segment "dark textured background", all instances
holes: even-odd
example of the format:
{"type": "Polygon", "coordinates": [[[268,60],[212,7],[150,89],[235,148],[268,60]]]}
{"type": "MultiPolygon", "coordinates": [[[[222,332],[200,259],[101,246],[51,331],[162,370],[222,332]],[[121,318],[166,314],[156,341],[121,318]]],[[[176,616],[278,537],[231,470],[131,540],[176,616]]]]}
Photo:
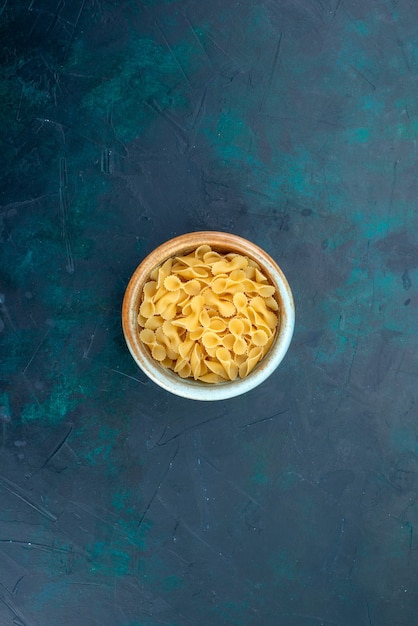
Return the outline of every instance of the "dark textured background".
{"type": "Polygon", "coordinates": [[[417,612],[418,435],[417,412],[417,266],[418,3],[412,0],[156,0],[2,0],[0,10],[1,77],[0,81],[0,624],[26,626],[413,626],[417,612]],[[154,246],[179,233],[203,229],[228,230],[264,247],[282,267],[294,292],[297,314],[295,336],[285,361],[268,381],[245,396],[228,401],[201,404],[171,396],[144,378],[128,353],[121,333],[120,310],[124,290],[135,267],[154,246]]]}

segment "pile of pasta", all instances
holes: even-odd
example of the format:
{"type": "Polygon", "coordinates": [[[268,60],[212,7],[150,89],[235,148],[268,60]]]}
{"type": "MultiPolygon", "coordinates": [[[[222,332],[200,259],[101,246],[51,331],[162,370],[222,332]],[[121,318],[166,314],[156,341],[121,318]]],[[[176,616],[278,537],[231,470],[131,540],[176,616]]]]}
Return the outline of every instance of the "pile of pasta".
{"type": "Polygon", "coordinates": [[[272,345],[279,321],[279,306],[274,296],[276,288],[270,284],[257,263],[248,257],[234,253],[220,254],[207,245],[201,245],[192,253],[171,258],[155,269],[143,288],[138,317],[141,340],[149,350],[153,358],[163,366],[171,369],[183,378],[191,378],[208,383],[218,383],[246,377],[262,359],[272,345]]]}

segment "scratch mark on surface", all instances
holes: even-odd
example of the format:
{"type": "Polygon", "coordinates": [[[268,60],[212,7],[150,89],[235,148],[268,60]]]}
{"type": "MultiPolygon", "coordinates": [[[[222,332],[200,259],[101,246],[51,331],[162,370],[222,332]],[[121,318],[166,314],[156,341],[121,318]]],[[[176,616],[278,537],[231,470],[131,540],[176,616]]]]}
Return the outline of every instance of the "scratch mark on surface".
{"type": "Polygon", "coordinates": [[[10,210],[16,210],[24,206],[32,204],[43,200],[46,198],[54,197],[58,194],[54,193],[49,193],[51,194],[46,194],[27,200],[16,202],[9,203],[5,205],[0,205],[1,213],[2,215],[6,215],[10,210]]]}
{"type": "Polygon", "coordinates": [[[162,29],[157,20],[154,20],[155,23],[162,37],[164,42],[173,58],[175,60],[176,64],[180,70],[181,73],[188,84],[193,91],[193,89],[192,85],[180,62],[174,52],[174,51],[170,45],[166,36],[162,29]]]}
{"type": "Polygon", "coordinates": [[[179,449],[179,444],[177,447],[168,464],[151,497],[146,508],[141,517],[137,527],[138,531],[141,527],[154,501],[158,494],[158,492],[167,476],[172,467],[174,461],[178,453],[179,449]]]}
{"type": "Polygon", "coordinates": [[[278,42],[274,53],[272,65],[263,94],[259,107],[259,113],[263,107],[267,97],[268,93],[271,88],[272,83],[277,66],[278,68],[279,63],[283,33],[280,33],[278,42]]]}
{"type": "MultiPolygon", "coordinates": [[[[20,96],[18,108],[16,116],[16,121],[20,121],[20,115],[22,103],[24,90],[24,87],[22,86],[21,94],[20,96]]],[[[0,14],[1,16],[1,12],[0,14]]]]}
{"type": "Polygon", "coordinates": [[[49,327],[42,338],[40,342],[33,353],[28,362],[22,371],[23,375],[27,370],[33,361],[36,355],[43,344],[48,335],[51,331],[51,327],[49,327]]]}
{"type": "Polygon", "coordinates": [[[54,449],[50,455],[49,455],[40,468],[30,475],[30,477],[34,476],[36,474],[40,471],[45,468],[52,459],[61,449],[67,441],[73,429],[73,424],[71,424],[69,429],[62,440],[60,442],[54,449]]]}
{"type": "Polygon", "coordinates": [[[121,371],[116,369],[110,368],[110,372],[111,371],[118,374],[135,381],[141,384],[142,385],[147,385],[147,381],[142,381],[139,379],[133,376],[127,374],[121,371]]]}
{"type": "Polygon", "coordinates": [[[207,31],[205,31],[205,35],[213,44],[228,60],[230,62],[238,67],[240,72],[242,71],[238,64],[237,63],[231,55],[219,44],[217,42],[207,31]]]}
{"type": "Polygon", "coordinates": [[[339,626],[338,622],[324,618],[325,617],[306,614],[293,612],[291,613],[285,612],[287,613],[280,613],[281,616],[285,616],[298,617],[305,619],[317,621],[321,623],[322,624],[330,624],[333,626],[339,626]]]}
{"type": "Polygon", "coordinates": [[[406,66],[409,72],[411,72],[411,67],[405,52],[404,46],[404,42],[402,40],[398,39],[397,42],[398,45],[401,50],[402,55],[404,59],[406,66]]]}
{"type": "Polygon", "coordinates": [[[354,551],[352,562],[348,575],[347,579],[350,580],[351,580],[356,562],[357,560],[357,552],[358,548],[356,544],[354,551]]]}
{"type": "Polygon", "coordinates": [[[113,156],[113,151],[108,148],[104,148],[101,152],[100,160],[101,166],[101,172],[107,175],[110,175],[114,173],[113,156]]]}
{"type": "Polygon", "coordinates": [[[14,597],[16,595],[18,588],[22,580],[25,576],[27,574],[23,574],[16,582],[11,593],[14,597]]]}
{"type": "Polygon", "coordinates": [[[67,257],[67,264],[66,268],[69,274],[73,274],[75,268],[68,228],[68,211],[69,207],[67,195],[68,176],[67,171],[67,163],[65,157],[61,157],[60,162],[59,192],[59,196],[61,213],[61,218],[62,236],[65,242],[67,257]]]}
{"type": "Polygon", "coordinates": [[[369,85],[372,89],[374,92],[376,90],[376,86],[361,72],[356,68],[354,66],[350,66],[353,71],[367,83],[369,84],[369,85]]]}
{"type": "Polygon", "coordinates": [[[74,25],[72,34],[68,45],[64,54],[63,61],[63,63],[67,60],[71,47],[74,41],[78,25],[83,11],[86,3],[86,0],[82,0],[78,14],[74,25]]]}
{"type": "Polygon", "coordinates": [[[392,181],[390,197],[390,203],[389,208],[392,209],[396,184],[397,178],[397,168],[399,161],[400,160],[395,160],[393,166],[393,170],[392,181]]]}
{"type": "Polygon", "coordinates": [[[252,497],[249,493],[244,490],[233,481],[225,476],[224,472],[218,468],[210,461],[206,458],[202,456],[202,459],[215,471],[222,476],[226,483],[230,485],[235,490],[243,495],[256,505],[261,509],[263,509],[259,502],[252,497]]]}
{"type": "Polygon", "coordinates": [[[23,618],[22,614],[18,608],[14,606],[14,604],[7,599],[1,594],[0,596],[0,600],[9,610],[15,617],[14,621],[12,622],[18,626],[30,626],[29,622],[28,622],[23,618]],[[18,622],[15,622],[17,618],[18,622]]]}
{"type": "MultiPolygon", "coordinates": [[[[166,445],[184,434],[189,431],[194,430],[209,423],[217,420],[223,418],[225,414],[223,412],[222,414],[197,423],[185,428],[181,431],[175,435],[165,441],[161,442],[161,438],[157,443],[156,446],[161,447],[166,445]]],[[[164,432],[162,436],[164,436],[164,432]]]]}
{"type": "Polygon", "coordinates": [[[231,560],[228,554],[228,558],[195,532],[183,519],[178,517],[162,499],[160,496],[157,496],[157,499],[164,508],[176,519],[177,523],[182,525],[189,533],[212,552],[219,556],[226,561],[231,560]]]}
{"type": "MultiPolygon", "coordinates": [[[[95,512],[91,511],[88,507],[82,505],[82,504],[72,500],[71,499],[70,503],[88,515],[98,520],[104,524],[112,528],[112,531],[120,535],[126,539],[129,539],[129,535],[125,532],[119,527],[120,517],[116,516],[112,513],[105,509],[105,513],[106,513],[116,518],[114,522],[110,520],[105,518],[105,516],[99,515],[95,512]]],[[[80,520],[81,518],[78,514],[74,513],[80,520]]]]}
{"type": "Polygon", "coordinates": [[[193,479],[197,478],[196,483],[196,490],[200,492],[200,496],[199,499],[201,503],[202,515],[202,523],[203,531],[206,532],[210,526],[210,513],[208,491],[207,482],[205,479],[204,473],[202,469],[201,454],[201,443],[199,433],[194,433],[192,438],[194,447],[196,452],[196,464],[191,464],[190,469],[193,479]]]}
{"type": "Polygon", "coordinates": [[[409,522],[406,523],[409,529],[409,536],[408,555],[408,563],[410,562],[413,546],[413,525],[409,522]]]}
{"type": "Polygon", "coordinates": [[[28,541],[11,539],[7,538],[8,539],[0,539],[0,543],[4,544],[15,545],[19,545],[26,549],[35,549],[47,552],[67,554],[80,556],[87,559],[87,556],[81,552],[75,551],[71,547],[71,549],[57,547],[57,546],[28,541]]]}
{"type": "Polygon", "coordinates": [[[2,15],[7,6],[8,2],[8,0],[5,0],[3,5],[0,10],[0,16],[2,15]]]}
{"type": "Polygon", "coordinates": [[[212,61],[206,50],[203,45],[196,33],[191,21],[190,21],[189,17],[185,14],[183,14],[183,16],[189,27],[192,32],[193,35],[198,44],[198,45],[202,50],[212,65],[212,61]]]}
{"type": "Polygon", "coordinates": [[[343,516],[341,519],[340,531],[336,541],[336,545],[331,554],[331,558],[327,558],[323,568],[325,572],[330,572],[333,568],[339,557],[340,556],[344,540],[345,530],[345,519],[343,516]]]}
{"type": "Polygon", "coordinates": [[[192,127],[195,131],[199,127],[201,120],[203,117],[205,113],[205,109],[207,92],[207,88],[205,87],[202,94],[197,110],[192,123],[192,127]]]}
{"type": "Polygon", "coordinates": [[[7,479],[3,477],[0,477],[0,484],[10,493],[14,495],[46,518],[51,521],[56,522],[58,518],[47,509],[41,505],[34,503],[28,494],[17,485],[7,479]]]}
{"type": "MultiPolygon", "coordinates": [[[[253,189],[247,186],[242,189],[243,192],[252,195],[266,199],[270,201],[273,200],[271,196],[265,193],[255,189],[253,189]]],[[[275,219],[275,216],[270,213],[262,213],[261,216],[273,220],[275,219]]],[[[257,218],[260,214],[259,213],[254,211],[254,212],[248,211],[249,215],[257,215],[257,218]]]]}
{"type": "Polygon", "coordinates": [[[98,322],[97,322],[94,330],[90,338],[90,340],[89,344],[83,353],[83,357],[84,359],[88,358],[97,330],[98,326],[98,322]]]}
{"type": "MultiPolygon", "coordinates": [[[[88,142],[105,150],[107,149],[107,146],[93,139],[88,137],[69,126],[65,124],[52,119],[46,118],[35,117],[34,120],[40,123],[40,125],[36,132],[36,135],[40,131],[44,124],[50,124],[58,129],[64,136],[64,129],[65,129],[77,136],[88,142]]],[[[114,152],[118,157],[123,158],[126,156],[116,151],[114,152]]]]}
{"type": "Polygon", "coordinates": [[[53,32],[59,20],[60,15],[65,6],[65,0],[60,0],[57,7],[53,20],[47,31],[47,35],[51,35],[53,32]]]}
{"type": "Polygon", "coordinates": [[[257,420],[248,423],[243,426],[242,426],[241,430],[252,426],[256,424],[262,423],[276,418],[286,413],[291,409],[287,408],[284,410],[267,417],[261,418],[257,420]]]}
{"type": "Polygon", "coordinates": [[[154,100],[145,102],[146,106],[147,106],[164,120],[170,127],[181,144],[184,144],[184,147],[180,150],[182,154],[186,151],[189,145],[189,141],[186,133],[184,129],[179,126],[167,113],[159,107],[158,103],[154,100]]]}
{"type": "Polygon", "coordinates": [[[337,4],[333,12],[332,11],[332,15],[330,23],[331,25],[334,20],[341,5],[343,0],[338,0],[337,4]]]}

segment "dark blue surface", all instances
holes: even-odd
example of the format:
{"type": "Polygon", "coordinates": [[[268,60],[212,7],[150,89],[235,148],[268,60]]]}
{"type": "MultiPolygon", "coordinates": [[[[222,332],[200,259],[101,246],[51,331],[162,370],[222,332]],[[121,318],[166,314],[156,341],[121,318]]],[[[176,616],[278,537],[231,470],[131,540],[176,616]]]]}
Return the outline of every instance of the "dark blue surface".
{"type": "Polygon", "coordinates": [[[49,0],[4,0],[0,9],[1,56],[0,97],[0,377],[0,624],[27,626],[197,626],[411,626],[416,623],[418,487],[417,373],[417,264],[418,4],[408,0],[149,1],[49,0]],[[144,378],[128,353],[121,331],[120,312],[124,290],[135,267],[153,247],[179,233],[207,229],[230,231],[254,241],[275,258],[289,279],[296,301],[296,331],[289,353],[277,372],[255,391],[230,401],[201,404],[171,396],[144,378]]]}

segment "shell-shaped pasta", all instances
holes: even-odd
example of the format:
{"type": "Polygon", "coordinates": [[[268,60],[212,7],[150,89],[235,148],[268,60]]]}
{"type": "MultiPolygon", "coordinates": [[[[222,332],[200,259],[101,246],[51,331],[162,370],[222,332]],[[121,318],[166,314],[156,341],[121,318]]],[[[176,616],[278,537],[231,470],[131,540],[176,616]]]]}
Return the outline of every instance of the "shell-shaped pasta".
{"type": "Polygon", "coordinates": [[[190,331],[196,330],[199,326],[199,318],[204,304],[204,300],[202,296],[198,295],[193,297],[190,302],[191,313],[185,318],[184,323],[185,328],[190,331]]]}
{"type": "Polygon", "coordinates": [[[247,279],[254,280],[255,278],[255,268],[249,265],[244,270],[247,279]]]}
{"type": "Polygon", "coordinates": [[[205,363],[206,365],[209,370],[224,380],[228,378],[227,374],[224,368],[220,362],[215,360],[207,359],[206,358],[205,363]]]}
{"type": "Polygon", "coordinates": [[[137,318],[137,322],[140,327],[145,327],[146,324],[148,320],[149,319],[144,317],[139,313],[138,312],[137,318]]]}
{"type": "Polygon", "coordinates": [[[201,341],[205,348],[213,348],[221,344],[222,344],[222,340],[220,336],[214,332],[208,331],[209,332],[204,332],[202,335],[201,341]]]}
{"type": "Polygon", "coordinates": [[[235,336],[240,336],[243,334],[244,330],[244,325],[243,321],[239,318],[233,318],[229,320],[228,327],[229,331],[235,336]]]}
{"type": "Polygon", "coordinates": [[[205,244],[188,254],[170,259],[151,272],[150,279],[144,286],[137,318],[140,331],[139,337],[155,359],[164,367],[172,369],[179,376],[213,384],[233,380],[238,376],[247,376],[268,351],[274,340],[279,318],[279,305],[274,297],[275,289],[269,282],[255,261],[237,253],[220,254],[205,244]]]}
{"type": "Polygon", "coordinates": [[[191,296],[184,291],[184,289],[180,289],[179,292],[179,298],[177,302],[177,306],[181,309],[190,301],[191,296]]]}
{"type": "Polygon", "coordinates": [[[170,342],[176,348],[181,342],[180,336],[179,327],[174,325],[170,320],[166,320],[162,325],[162,331],[164,335],[170,342]]]}
{"type": "Polygon", "coordinates": [[[221,255],[215,251],[211,250],[204,254],[203,257],[204,262],[208,265],[211,265],[216,262],[222,259],[221,255]]]}
{"type": "Polygon", "coordinates": [[[239,374],[241,378],[246,377],[252,371],[259,361],[263,354],[262,348],[252,348],[248,354],[247,360],[239,366],[239,374]]]}
{"type": "Polygon", "coordinates": [[[195,380],[203,373],[202,369],[203,359],[204,361],[202,350],[199,344],[196,343],[191,353],[190,360],[191,371],[195,380]]]}
{"type": "Polygon", "coordinates": [[[258,285],[257,290],[259,295],[264,298],[268,298],[272,296],[275,292],[275,287],[271,285],[262,285],[258,283],[256,284],[258,285]]]}
{"type": "Polygon", "coordinates": [[[142,325],[143,327],[151,330],[155,330],[161,326],[162,326],[164,320],[161,316],[157,316],[155,315],[145,320],[147,321],[143,324],[142,325]]]}
{"type": "Polygon", "coordinates": [[[236,337],[233,346],[233,352],[237,355],[242,355],[247,353],[248,346],[244,338],[242,337],[236,337]]]}
{"type": "Polygon", "coordinates": [[[222,341],[222,345],[228,350],[232,351],[236,339],[234,335],[230,333],[228,333],[223,336],[222,341]]]}
{"type": "Polygon", "coordinates": [[[188,360],[180,358],[176,361],[175,367],[174,365],[174,370],[179,376],[183,378],[187,378],[190,377],[191,373],[191,366],[188,360]]]}
{"type": "Polygon", "coordinates": [[[244,328],[243,330],[243,334],[246,335],[250,334],[252,328],[251,323],[248,318],[241,318],[244,328]]]}
{"type": "Polygon", "coordinates": [[[267,343],[269,338],[267,334],[264,330],[260,329],[258,329],[251,333],[251,339],[255,346],[265,346],[267,343]]]}
{"type": "Polygon", "coordinates": [[[140,333],[140,338],[142,342],[146,345],[151,346],[156,342],[156,339],[155,332],[149,329],[143,329],[140,333]]]}
{"type": "Polygon", "coordinates": [[[255,277],[255,279],[257,283],[266,283],[267,281],[267,279],[265,275],[261,272],[259,268],[255,268],[255,273],[254,271],[255,277]]]}
{"type": "Polygon", "coordinates": [[[195,279],[188,280],[187,282],[183,283],[183,288],[187,295],[193,296],[198,295],[201,291],[201,285],[198,279],[193,278],[195,279]]]}
{"type": "Polygon", "coordinates": [[[248,300],[245,294],[241,291],[234,294],[232,299],[233,303],[236,308],[237,312],[239,313],[243,312],[246,308],[248,304],[248,300]]]}
{"type": "Polygon", "coordinates": [[[234,360],[238,367],[239,368],[241,364],[245,362],[247,359],[247,353],[240,355],[235,355],[235,359],[234,360]]]}
{"type": "Polygon", "coordinates": [[[228,284],[228,279],[224,277],[218,277],[212,282],[211,287],[212,291],[216,294],[220,294],[227,290],[228,284]]]}
{"type": "Polygon", "coordinates": [[[180,356],[184,359],[189,359],[192,350],[194,346],[195,342],[193,339],[189,338],[184,341],[178,344],[178,352],[180,356]]]}
{"type": "MultiPolygon", "coordinates": [[[[211,252],[212,251],[210,246],[206,244],[203,244],[198,247],[195,251],[195,256],[200,259],[204,260],[206,254],[211,252]]],[[[207,260],[203,262],[207,263],[207,260]]]]}
{"type": "Polygon", "coordinates": [[[272,329],[276,327],[278,323],[277,315],[267,309],[265,302],[261,296],[257,296],[252,298],[250,302],[252,309],[262,317],[267,325],[272,329]]]}
{"type": "Polygon", "coordinates": [[[154,359],[158,361],[162,361],[165,359],[167,355],[165,347],[162,345],[157,343],[152,346],[152,355],[154,359]]]}
{"type": "Polygon", "coordinates": [[[148,300],[148,298],[152,298],[155,294],[157,289],[157,282],[154,280],[150,280],[144,285],[143,290],[144,295],[148,300]]]}
{"type": "Polygon", "coordinates": [[[232,282],[241,283],[247,279],[246,272],[242,269],[235,269],[237,270],[233,270],[230,274],[229,277],[232,282]]]}
{"type": "Polygon", "coordinates": [[[273,311],[277,311],[279,310],[279,306],[275,298],[273,297],[268,297],[270,298],[266,298],[265,302],[267,307],[271,310],[273,311]]]}
{"type": "Polygon", "coordinates": [[[199,316],[199,321],[201,326],[208,327],[210,323],[211,319],[207,310],[208,309],[203,308],[199,316]]]}
{"type": "Polygon", "coordinates": [[[216,351],[216,357],[223,367],[229,379],[233,380],[237,377],[238,373],[238,366],[234,362],[231,354],[229,350],[224,347],[219,347],[216,351]]]}
{"type": "Polygon", "coordinates": [[[220,333],[224,331],[227,327],[227,323],[222,318],[217,316],[209,317],[209,321],[208,328],[213,331],[217,333],[220,333]]]}
{"type": "Polygon", "coordinates": [[[152,300],[148,299],[147,299],[142,302],[142,303],[139,310],[141,316],[147,318],[148,318],[152,317],[155,313],[156,312],[156,308],[152,300]]]}
{"type": "Polygon", "coordinates": [[[237,255],[230,260],[223,260],[215,262],[212,266],[212,274],[215,275],[222,273],[229,273],[233,271],[233,270],[242,269],[248,266],[248,259],[245,257],[237,255]]]}
{"type": "Polygon", "coordinates": [[[200,380],[203,382],[213,384],[220,383],[225,381],[225,378],[218,375],[212,372],[210,372],[200,376],[198,380],[200,380]]]}
{"type": "Polygon", "coordinates": [[[168,292],[166,291],[164,295],[155,303],[155,315],[161,315],[165,310],[169,304],[176,304],[176,300],[178,299],[178,292],[168,292]]]}
{"type": "Polygon", "coordinates": [[[200,340],[203,334],[205,329],[203,327],[199,326],[194,330],[189,332],[189,337],[194,340],[192,341],[200,340]]]}
{"type": "Polygon", "coordinates": [[[185,266],[193,267],[197,266],[202,265],[202,259],[198,258],[194,253],[191,253],[191,254],[175,257],[179,264],[185,266]]]}
{"type": "Polygon", "coordinates": [[[228,318],[235,314],[236,310],[234,305],[231,301],[222,299],[220,299],[218,303],[217,307],[219,311],[222,316],[228,318]]]}
{"type": "Polygon", "coordinates": [[[173,260],[171,258],[167,260],[163,263],[163,264],[158,270],[157,285],[157,289],[161,288],[163,286],[165,278],[171,273],[172,264],[173,260]]]}
{"type": "Polygon", "coordinates": [[[181,288],[182,284],[182,282],[179,278],[178,276],[171,274],[165,278],[164,281],[164,288],[171,292],[175,291],[181,288]]]}
{"type": "Polygon", "coordinates": [[[192,267],[187,267],[181,270],[178,270],[177,274],[189,282],[189,280],[207,278],[209,275],[208,270],[202,267],[196,266],[192,267]]]}
{"type": "Polygon", "coordinates": [[[175,318],[176,317],[177,307],[175,303],[173,302],[174,303],[169,303],[166,307],[161,313],[161,317],[165,320],[171,320],[175,318]]]}

